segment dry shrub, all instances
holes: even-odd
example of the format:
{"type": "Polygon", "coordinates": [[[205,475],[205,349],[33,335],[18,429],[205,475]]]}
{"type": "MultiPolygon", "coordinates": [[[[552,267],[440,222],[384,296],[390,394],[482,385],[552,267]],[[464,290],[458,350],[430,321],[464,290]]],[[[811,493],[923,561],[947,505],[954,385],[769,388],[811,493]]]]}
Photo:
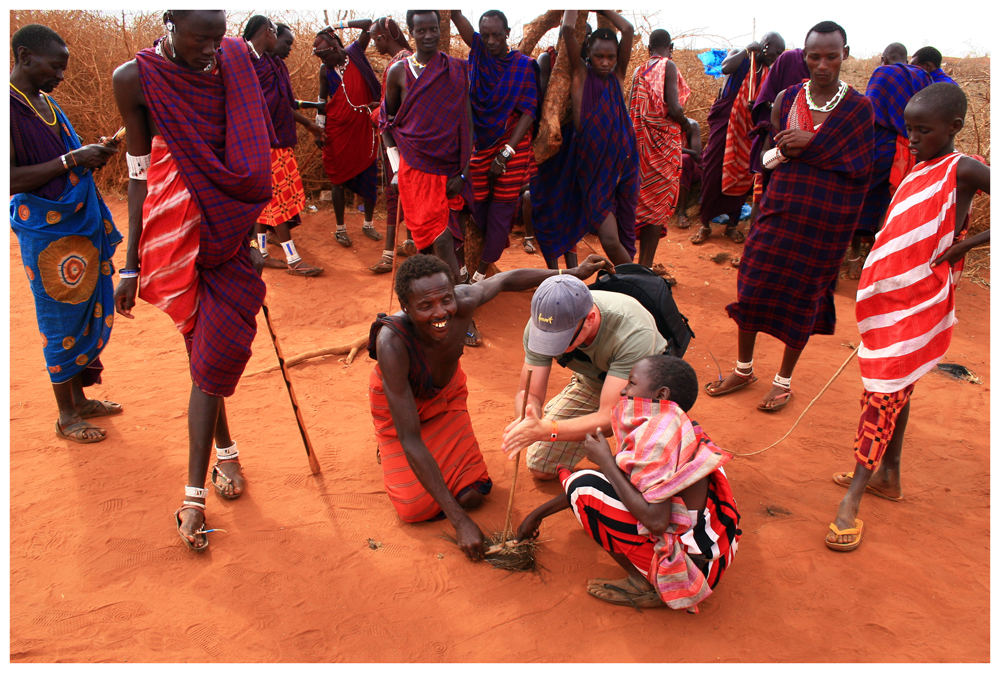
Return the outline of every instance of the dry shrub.
{"type": "MultiPolygon", "coordinates": [[[[42,23],[59,33],[69,45],[71,57],[65,80],[54,94],[86,144],[113,132],[122,124],[112,95],[111,72],[163,33],[161,12],[123,12],[115,14],[81,10],[11,10],[10,33],[29,23],[42,23]]],[[[964,89],[970,102],[965,127],[956,140],[957,150],[990,158],[990,121],[989,58],[946,58],[944,70],[964,89]]],[[[319,61],[311,55],[311,43],[316,31],[325,24],[354,18],[358,13],[347,10],[323,13],[289,11],[272,14],[271,19],[289,25],[297,38],[287,62],[296,96],[303,99],[317,98],[319,61]]],[[[706,76],[695,50],[675,50],[674,59],[692,91],[686,105],[686,114],[700,123],[703,145],[708,140],[707,114],[724,80],[706,76]]],[[[307,192],[314,193],[329,185],[322,170],[322,155],[307,131],[299,127],[299,143],[295,151],[307,192]]],[[[105,190],[124,193],[127,181],[124,157],[122,153],[97,174],[98,185],[105,190]]],[[[841,71],[843,79],[862,92],[878,61],[878,57],[848,60],[841,71]]],[[[648,27],[638,27],[626,80],[630,85],[633,72],[647,60],[648,27]]],[[[977,232],[989,227],[989,196],[979,195],[974,202],[971,232],[977,232]]],[[[230,12],[230,35],[238,35],[251,12],[230,12]]],[[[448,44],[452,55],[465,58],[469,50],[453,30],[448,44]]],[[[370,47],[367,54],[377,74],[381,74],[389,60],[370,47]]],[[[345,43],[359,36],[359,30],[340,30],[345,43]]],[[[512,44],[516,45],[521,35],[512,34],[512,44]]],[[[396,20],[405,27],[402,15],[396,20]]],[[[536,46],[533,57],[542,50],[536,46]]]]}

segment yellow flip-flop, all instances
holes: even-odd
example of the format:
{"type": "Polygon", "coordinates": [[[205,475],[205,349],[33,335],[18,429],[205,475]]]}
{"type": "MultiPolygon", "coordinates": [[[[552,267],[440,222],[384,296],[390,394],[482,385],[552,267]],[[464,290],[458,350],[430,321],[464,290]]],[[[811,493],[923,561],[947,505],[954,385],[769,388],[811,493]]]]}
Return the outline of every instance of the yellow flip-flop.
{"type": "Polygon", "coordinates": [[[848,535],[856,536],[852,542],[843,543],[829,540],[827,537],[824,541],[827,547],[834,551],[845,552],[854,550],[861,544],[864,526],[863,521],[857,518],[854,520],[854,526],[850,528],[840,529],[833,523],[829,524],[829,529],[835,536],[848,535]]]}

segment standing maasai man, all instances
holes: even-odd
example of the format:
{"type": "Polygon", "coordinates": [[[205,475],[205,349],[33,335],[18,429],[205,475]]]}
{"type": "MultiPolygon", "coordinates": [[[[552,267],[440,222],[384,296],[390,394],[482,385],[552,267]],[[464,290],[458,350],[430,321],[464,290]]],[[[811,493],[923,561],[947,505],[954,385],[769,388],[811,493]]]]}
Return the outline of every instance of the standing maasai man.
{"type": "Polygon", "coordinates": [[[671,59],[673,46],[669,32],[661,28],[651,32],[648,44],[650,59],[636,71],[633,82],[629,112],[635,129],[636,143],[639,156],[639,178],[640,186],[636,216],[636,227],[639,240],[639,263],[651,268],[659,239],[666,236],[667,223],[673,215],[677,205],[682,165],[683,136],[688,133],[690,125],[684,112],[684,106],[690,94],[690,88],[671,59]]]}
{"type": "Polygon", "coordinates": [[[776,166],[761,204],[759,220],[750,232],[739,268],[736,301],[726,308],[738,327],[738,357],[736,369],[722,381],[711,382],[705,387],[710,396],[719,396],[742,388],[757,380],[753,373],[753,355],[757,332],[764,331],[785,343],[783,359],[770,389],[758,409],[771,412],[785,407],[791,396],[791,374],[811,334],[833,334],[835,319],[833,293],[840,264],[858,220],[871,173],[871,156],[873,149],[873,115],[870,101],[839,80],[840,65],[848,55],[845,30],[832,21],[824,21],[811,28],[805,39],[805,54],[812,78],[804,84],[790,87],[776,97],[772,118],[776,148],[765,159],[765,166],[776,166]]]}
{"type": "Polygon", "coordinates": [[[677,220],[677,228],[686,229],[691,227],[686,212],[692,188],[697,184],[700,191],[700,184],[702,180],[701,159],[702,148],[700,131],[700,127],[697,121],[689,117],[687,118],[689,125],[682,151],[682,167],[679,185],[677,220]]]}
{"type": "Polygon", "coordinates": [[[474,217],[480,230],[484,232],[484,243],[478,268],[472,276],[472,283],[482,280],[489,265],[497,261],[507,244],[522,189],[534,166],[531,131],[539,102],[536,66],[530,57],[508,47],[509,29],[506,16],[498,10],[487,11],[479,19],[480,33],[476,33],[467,18],[458,10],[451,10],[451,17],[463,40],[469,47],[470,95],[474,142],[474,150],[470,164],[470,177],[473,189],[474,217]]]}
{"type": "Polygon", "coordinates": [[[709,138],[703,154],[703,174],[700,213],[701,227],[690,239],[695,246],[702,243],[711,235],[711,223],[714,218],[723,214],[729,217],[724,234],[736,243],[744,242],[745,236],[738,228],[742,207],[753,184],[751,172],[752,145],[749,135],[752,125],[750,108],[756,92],[761,86],[770,66],[785,49],[784,39],[774,32],[765,34],[760,43],[754,42],[743,49],[731,52],[722,63],[722,72],[729,76],[708,114],[709,138]]]}
{"type": "Polygon", "coordinates": [[[260,256],[251,264],[251,249],[258,245],[250,236],[257,217],[271,198],[270,148],[274,137],[267,109],[244,39],[225,38],[227,24],[224,10],[176,10],[164,12],[166,36],[114,71],[113,82],[116,100],[126,126],[129,167],[129,231],[126,268],[139,274],[121,280],[115,294],[116,311],[131,319],[136,294],[167,312],[185,338],[193,383],[188,410],[189,462],[184,504],[174,514],[179,535],[188,547],[200,552],[209,546],[205,525],[205,479],[214,436],[217,461],[212,470],[212,481],[220,498],[238,498],[246,488],[235,442],[230,435],[223,397],[232,395],[249,358],[265,287],[259,275],[260,256]]]}
{"type": "Polygon", "coordinates": [[[367,29],[372,23],[370,19],[359,19],[326,28],[318,33],[314,41],[313,52],[323,63],[320,69],[319,99],[326,101],[325,122],[326,135],[323,147],[323,166],[332,185],[332,199],[337,222],[336,241],[347,248],[351,245],[344,218],[345,200],[344,187],[361,196],[364,204],[364,220],[362,232],[372,240],[381,240],[382,236],[374,227],[372,220],[377,192],[377,137],[370,115],[370,105],[378,102],[381,94],[380,85],[364,53],[370,39],[367,29]],[[361,36],[345,50],[333,28],[354,28],[363,30],[361,36]]]}
{"type": "MultiPolygon", "coordinates": [[[[265,265],[274,268],[285,268],[288,274],[302,276],[317,276],[323,269],[305,263],[298,253],[289,231],[290,227],[299,222],[299,213],[305,208],[305,196],[294,152],[297,141],[295,122],[299,121],[317,137],[321,137],[323,129],[293,108],[296,104],[287,68],[282,57],[275,53],[279,40],[277,27],[266,17],[257,14],[248,20],[242,36],[251,48],[251,58],[266,101],[278,144],[271,148],[272,176],[272,199],[259,216],[255,228],[257,243],[265,265]],[[287,264],[270,256],[267,250],[267,231],[269,227],[274,229],[287,260],[287,264]]],[[[286,55],[290,49],[293,37],[287,28],[281,41],[286,55]]]]}
{"type": "Polygon", "coordinates": [[[120,413],[123,407],[113,402],[87,399],[82,388],[100,382],[102,368],[99,355],[109,340],[113,318],[112,253],[122,238],[95,186],[91,171],[101,168],[117,150],[116,140],[83,146],[65,114],[48,95],[62,80],[70,54],[62,38],[46,26],[31,24],[21,28],[10,38],[15,62],[10,74],[11,153],[10,158],[11,226],[18,239],[21,256],[34,299],[45,360],[59,411],[56,429],[58,436],[84,444],[105,440],[107,432],[83,419],[120,413]]]}
{"type": "Polygon", "coordinates": [[[574,57],[581,52],[574,30],[577,10],[565,10],[560,30],[571,66],[571,90],[573,125],[563,126],[563,139],[558,153],[547,161],[548,166],[532,183],[533,224],[540,247],[550,266],[588,233],[596,231],[607,257],[615,264],[630,262],[635,253],[635,212],[638,195],[638,158],[634,131],[622,93],[634,31],[630,23],[613,10],[599,10],[621,33],[621,43],[610,29],[598,29],[591,34],[587,46],[587,60],[574,57]]]}
{"type": "MultiPolygon", "coordinates": [[[[387,55],[391,57],[382,75],[382,97],[380,103],[384,101],[388,72],[392,66],[413,54],[408,42],[395,21],[388,17],[380,17],[369,27],[369,33],[372,43],[380,55],[387,55]]],[[[384,184],[388,185],[385,190],[387,224],[384,249],[380,260],[369,269],[376,274],[392,272],[393,260],[396,251],[394,247],[396,238],[397,210],[400,218],[405,219],[405,214],[399,206],[399,196],[397,186],[389,184],[395,175],[383,146],[380,143],[384,184]]],[[[399,245],[399,254],[412,255],[418,251],[408,233],[406,239],[399,245]]],[[[372,111],[372,122],[377,126],[381,108],[372,111]]]]}
{"type": "Polygon", "coordinates": [[[866,241],[870,244],[880,228],[893,192],[915,163],[909,146],[903,113],[907,103],[916,92],[934,82],[925,70],[906,62],[907,55],[905,46],[899,43],[890,43],[883,52],[880,66],[874,70],[868,82],[866,94],[872,104],[875,118],[873,167],[869,192],[866,196],[858,226],[848,252],[848,267],[844,276],[851,279],[859,279],[863,264],[861,245],[866,241]]]}
{"type": "Polygon", "coordinates": [[[388,157],[397,181],[400,199],[416,247],[422,252],[431,252],[446,261],[457,277],[459,268],[452,233],[447,229],[451,210],[460,210],[463,206],[472,143],[468,69],[466,63],[438,51],[440,35],[438,10],[408,10],[406,16],[407,25],[416,47],[416,53],[392,66],[386,76],[386,94],[381,106],[380,126],[388,157]]]}
{"type": "Polygon", "coordinates": [[[931,78],[935,83],[942,82],[954,84],[957,86],[956,82],[945,73],[941,67],[943,58],[941,52],[932,46],[927,46],[919,49],[914,53],[910,60],[910,64],[920,67],[930,74],[931,78]]]}

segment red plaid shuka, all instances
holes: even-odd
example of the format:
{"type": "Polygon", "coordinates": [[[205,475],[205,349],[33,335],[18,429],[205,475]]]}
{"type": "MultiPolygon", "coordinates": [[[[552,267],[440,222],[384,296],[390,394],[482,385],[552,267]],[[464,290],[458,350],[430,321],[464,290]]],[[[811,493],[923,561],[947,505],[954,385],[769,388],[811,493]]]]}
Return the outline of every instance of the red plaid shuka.
{"type": "Polygon", "coordinates": [[[490,189],[488,175],[490,166],[498,152],[509,142],[514,128],[520,117],[518,113],[509,118],[503,134],[494,145],[484,150],[473,152],[469,167],[473,196],[476,201],[513,201],[519,198],[521,190],[536,169],[534,154],[531,149],[532,138],[531,127],[526,131],[520,142],[515,148],[515,155],[508,160],[505,172],[496,179],[490,189]]]}
{"type": "Polygon", "coordinates": [[[954,289],[963,264],[930,266],[931,262],[957,240],[955,219],[958,163],[964,155],[956,152],[934,160],[918,164],[902,183],[890,203],[884,226],[877,235],[860,277],[856,301],[856,315],[862,343],[858,356],[862,380],[867,391],[886,393],[896,392],[910,385],[935,366],[947,351],[956,319],[954,289]]]}
{"type": "Polygon", "coordinates": [[[367,106],[371,102],[379,100],[380,94],[377,80],[373,83],[365,75],[366,59],[355,41],[347,49],[349,60],[342,79],[334,70],[327,68],[328,98],[326,109],[325,142],[323,148],[323,167],[331,183],[341,185],[364,172],[376,161],[378,147],[375,128],[371,121],[367,106]],[[357,110],[351,105],[363,107],[357,110]]]}
{"type": "MultiPolygon", "coordinates": [[[[835,322],[833,293],[840,265],[858,222],[862,203],[869,184],[874,143],[871,103],[852,88],[824,121],[800,156],[779,165],[772,173],[762,199],[758,221],[747,237],[737,279],[737,300],[725,309],[743,331],[765,331],[795,350],[803,348],[812,334],[833,334],[835,322]]],[[[812,130],[811,116],[805,102],[802,84],[785,89],[781,113],[782,128],[797,127],[812,130]]]]}
{"type": "Polygon", "coordinates": [[[140,296],[168,298],[169,291],[161,284],[176,271],[173,283],[187,298],[168,312],[185,336],[193,382],[208,395],[231,396],[249,358],[256,329],[256,319],[266,287],[250,263],[248,236],[259,213],[271,197],[270,145],[275,140],[266,105],[244,41],[225,37],[217,54],[218,69],[210,73],[183,68],[156,54],[152,47],[135,55],[144,98],[161,135],[153,138],[153,159],[148,178],[150,194],[144,208],[144,231],[140,246],[140,296]],[[172,186],[162,185],[177,196],[178,204],[188,199],[194,206],[174,210],[154,207],[158,181],[168,182],[169,172],[174,173],[172,186]],[[189,233],[181,238],[173,234],[183,230],[189,233]]]}
{"type": "Polygon", "coordinates": [[[258,223],[270,226],[276,226],[289,220],[302,211],[305,207],[305,195],[293,148],[289,147],[272,148],[272,199],[262,211],[257,220],[258,223]]]}
{"type": "Polygon", "coordinates": [[[898,416],[910,399],[915,385],[911,384],[900,390],[890,393],[882,393],[863,390],[860,401],[862,411],[854,445],[855,460],[868,469],[873,471],[877,469],[892,438],[898,416]]]}
{"type": "MultiPolygon", "coordinates": [[[[636,71],[632,87],[629,113],[634,127],[639,158],[639,194],[636,209],[636,229],[651,225],[660,228],[662,236],[666,234],[666,227],[676,208],[679,193],[682,162],[683,135],[680,124],[669,117],[663,93],[667,59],[657,57],[650,60],[636,71]]],[[[690,94],[690,88],[678,70],[677,83],[679,104],[684,107],[690,94]]]]}
{"type": "Polygon", "coordinates": [[[507,130],[509,119],[514,115],[527,114],[535,118],[539,106],[537,82],[537,66],[532,58],[514,49],[499,58],[493,57],[486,49],[480,34],[475,32],[473,38],[468,60],[470,72],[470,102],[472,113],[475,150],[484,150],[496,145],[507,130]]]}
{"type": "Polygon", "coordinates": [[[734,196],[744,196],[752,187],[752,174],[750,170],[750,158],[751,142],[750,133],[754,126],[751,110],[760,83],[767,74],[769,68],[764,66],[759,73],[748,72],[741,85],[731,110],[727,127],[724,157],[722,167],[722,194],[734,196]]]}

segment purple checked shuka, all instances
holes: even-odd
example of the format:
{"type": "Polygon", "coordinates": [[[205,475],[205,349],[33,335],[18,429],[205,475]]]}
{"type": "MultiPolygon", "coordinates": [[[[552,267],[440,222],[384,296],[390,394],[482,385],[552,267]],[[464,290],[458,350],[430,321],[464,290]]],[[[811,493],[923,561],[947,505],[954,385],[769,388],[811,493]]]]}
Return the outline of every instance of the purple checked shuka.
{"type": "Polygon", "coordinates": [[[542,163],[531,185],[534,226],[536,237],[547,260],[554,259],[568,251],[586,234],[596,231],[607,215],[614,212],[620,241],[631,258],[635,253],[635,211],[638,200],[638,156],[634,131],[617,77],[613,75],[602,78],[588,68],[583,94],[580,130],[571,123],[563,127],[563,143],[555,156],[542,163]]]}
{"type": "Polygon", "coordinates": [[[476,32],[473,36],[469,57],[470,81],[470,100],[472,112],[475,147],[477,151],[491,147],[503,136],[508,119],[516,112],[536,117],[538,107],[537,68],[535,61],[517,50],[512,50],[500,58],[493,57],[486,49],[480,34],[476,32]]]}
{"type": "Polygon", "coordinates": [[[402,67],[406,69],[407,83],[406,95],[393,119],[388,119],[384,99],[380,112],[380,130],[390,129],[404,161],[411,167],[427,173],[452,177],[458,175],[464,168],[471,154],[470,132],[467,108],[469,81],[466,63],[438,52],[426,66],[418,78],[414,76],[408,63],[404,61],[402,67]]]}
{"type": "MultiPolygon", "coordinates": [[[[802,349],[812,334],[833,334],[835,323],[833,292],[841,262],[854,233],[869,184],[873,149],[873,115],[869,100],[851,88],[822,124],[800,155],[780,165],[773,171],[760,206],[759,218],[747,237],[737,279],[737,301],[725,307],[740,329],[768,333],[792,348],[802,349]]],[[[793,104],[805,106],[805,101],[797,101],[802,84],[785,89],[781,113],[782,128],[789,128],[793,104]]]]}
{"type": "Polygon", "coordinates": [[[275,148],[288,148],[293,147],[298,143],[293,109],[294,95],[287,66],[281,58],[269,53],[264,53],[258,58],[251,57],[267,106],[277,140],[275,148]]]}
{"type": "Polygon", "coordinates": [[[259,213],[272,197],[270,148],[274,137],[270,116],[245,43],[242,39],[224,37],[217,58],[219,74],[187,69],[159,56],[152,47],[140,51],[136,57],[144,97],[159,130],[180,167],[183,180],[202,212],[203,222],[198,263],[204,267],[217,266],[233,256],[251,230],[259,213]]]}

